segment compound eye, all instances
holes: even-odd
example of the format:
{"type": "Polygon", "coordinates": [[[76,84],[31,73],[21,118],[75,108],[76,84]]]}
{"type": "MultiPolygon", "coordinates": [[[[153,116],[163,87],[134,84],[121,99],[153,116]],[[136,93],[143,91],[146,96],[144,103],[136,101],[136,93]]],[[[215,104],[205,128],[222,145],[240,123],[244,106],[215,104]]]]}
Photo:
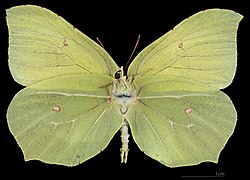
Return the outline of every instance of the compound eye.
{"type": "Polygon", "coordinates": [[[120,79],[121,75],[121,70],[118,70],[114,75],[115,79],[120,79]]]}

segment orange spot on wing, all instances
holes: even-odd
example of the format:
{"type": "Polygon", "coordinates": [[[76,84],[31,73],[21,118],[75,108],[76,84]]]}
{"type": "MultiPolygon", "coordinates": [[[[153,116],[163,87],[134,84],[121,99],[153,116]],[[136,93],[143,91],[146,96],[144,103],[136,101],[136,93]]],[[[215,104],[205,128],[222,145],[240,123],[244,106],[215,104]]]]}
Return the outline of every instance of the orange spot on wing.
{"type": "Polygon", "coordinates": [[[55,105],[54,107],[53,105],[52,111],[56,112],[60,112],[61,111],[61,107],[59,105],[55,105]]]}

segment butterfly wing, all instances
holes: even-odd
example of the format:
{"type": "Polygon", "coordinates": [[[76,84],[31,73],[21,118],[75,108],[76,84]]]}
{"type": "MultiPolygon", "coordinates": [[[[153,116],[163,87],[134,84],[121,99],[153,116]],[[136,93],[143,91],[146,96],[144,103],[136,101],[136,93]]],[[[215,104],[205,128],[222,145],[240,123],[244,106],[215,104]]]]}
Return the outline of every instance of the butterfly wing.
{"type": "Polygon", "coordinates": [[[93,74],[107,74],[113,76],[113,73],[117,71],[118,67],[105,50],[62,18],[54,13],[44,8],[31,5],[12,7],[7,10],[7,22],[9,30],[9,66],[14,79],[19,83],[23,85],[29,85],[42,80],[64,74],[90,73],[93,74]]]}
{"type": "Polygon", "coordinates": [[[9,106],[7,116],[9,128],[23,151],[25,160],[37,159],[47,163],[59,164],[69,166],[77,165],[85,161],[99,153],[106,147],[111,139],[121,126],[122,120],[119,110],[115,105],[108,102],[109,95],[107,87],[107,84],[112,80],[110,76],[86,74],[75,74],[71,75],[64,75],[42,81],[27,87],[16,94],[9,106]]]}
{"type": "Polygon", "coordinates": [[[208,87],[201,83],[181,78],[166,76],[161,76],[157,77],[143,77],[135,79],[135,83],[139,88],[138,103],[131,107],[127,118],[135,141],[138,146],[145,154],[167,166],[174,167],[192,165],[198,164],[205,161],[217,162],[220,152],[233,132],[236,122],[236,111],[231,101],[227,95],[220,91],[208,87]]]}
{"type": "Polygon", "coordinates": [[[231,83],[235,73],[236,67],[237,52],[236,47],[236,34],[239,22],[243,17],[239,14],[229,10],[211,9],[196,14],[185,20],[178,25],[171,31],[161,37],[143,50],[135,59],[131,64],[128,70],[128,76],[135,76],[134,83],[137,90],[138,102],[131,109],[128,115],[128,120],[132,133],[133,137],[139,148],[149,156],[167,166],[173,167],[198,164],[204,161],[208,161],[217,162],[219,154],[233,132],[237,118],[236,111],[229,97],[218,90],[227,86],[231,83]]]}
{"type": "Polygon", "coordinates": [[[230,10],[214,9],[202,11],[184,20],[172,30],[145,48],[134,60],[129,67],[128,71],[128,75],[173,75],[191,79],[219,88],[224,88],[230,84],[234,76],[237,63],[236,64],[237,54],[236,33],[238,25],[243,16],[230,10]]]}

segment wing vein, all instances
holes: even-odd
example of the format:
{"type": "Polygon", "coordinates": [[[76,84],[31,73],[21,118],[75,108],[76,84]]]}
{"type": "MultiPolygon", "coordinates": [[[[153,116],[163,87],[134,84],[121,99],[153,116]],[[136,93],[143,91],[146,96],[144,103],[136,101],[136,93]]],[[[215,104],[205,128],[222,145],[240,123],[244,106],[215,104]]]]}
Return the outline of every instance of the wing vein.
{"type": "Polygon", "coordinates": [[[167,153],[168,151],[164,144],[164,143],[161,137],[153,126],[150,121],[143,112],[139,105],[137,105],[137,106],[141,113],[144,118],[144,120],[145,118],[147,122],[153,131],[154,133],[158,138],[160,142],[160,143],[168,157],[170,158],[168,159],[172,162],[170,163],[173,163],[173,161],[169,155],[169,153],[167,153]]]}
{"type": "MultiPolygon", "coordinates": [[[[94,127],[94,126],[101,118],[107,110],[108,109],[111,107],[107,106],[103,111],[94,122],[92,126],[87,132],[85,136],[80,143],[74,154],[76,154],[77,155],[82,147],[82,145],[90,133],[91,131],[94,127]]],[[[75,157],[73,157],[72,160],[73,164],[75,161],[75,157]]]]}

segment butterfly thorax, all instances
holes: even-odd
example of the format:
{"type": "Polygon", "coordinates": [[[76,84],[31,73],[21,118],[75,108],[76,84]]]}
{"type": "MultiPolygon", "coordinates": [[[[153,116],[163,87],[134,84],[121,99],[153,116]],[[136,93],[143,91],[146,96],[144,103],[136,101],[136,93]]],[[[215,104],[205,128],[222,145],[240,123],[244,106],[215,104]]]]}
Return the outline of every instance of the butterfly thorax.
{"type": "Polygon", "coordinates": [[[132,77],[127,78],[126,76],[123,76],[118,79],[114,79],[111,94],[111,101],[119,105],[120,106],[120,110],[122,114],[126,114],[128,109],[128,106],[135,103],[137,98],[136,97],[136,91],[132,81],[132,77]]]}

